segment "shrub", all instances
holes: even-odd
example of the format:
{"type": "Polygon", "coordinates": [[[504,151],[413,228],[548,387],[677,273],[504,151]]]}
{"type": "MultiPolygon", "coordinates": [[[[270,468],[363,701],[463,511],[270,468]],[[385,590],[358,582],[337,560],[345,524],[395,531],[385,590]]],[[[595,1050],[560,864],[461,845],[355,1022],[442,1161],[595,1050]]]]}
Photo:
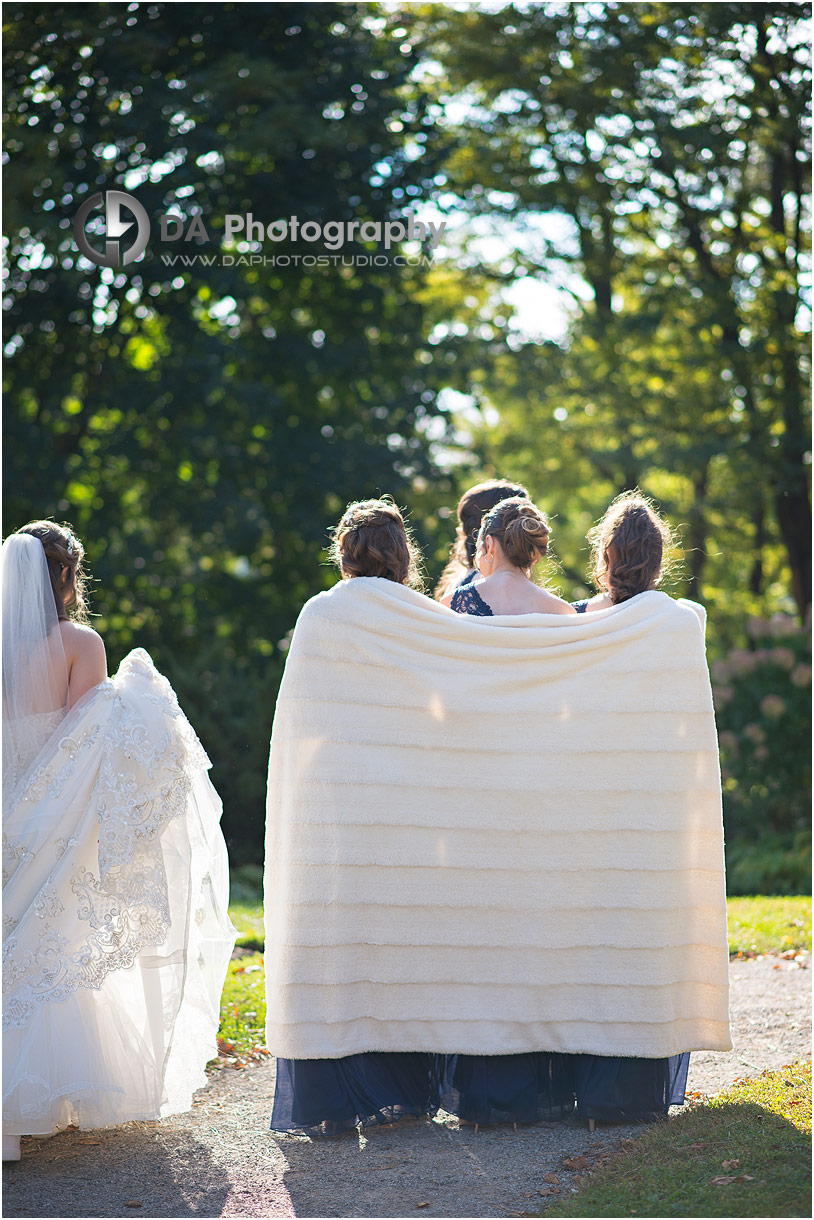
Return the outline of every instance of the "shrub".
{"type": "Polygon", "coordinates": [[[726,842],[727,894],[732,895],[788,895],[809,893],[812,867],[811,836],[809,830],[801,830],[795,834],[763,836],[755,840],[741,838],[726,842]]]}
{"type": "MultiPolygon", "coordinates": [[[[782,849],[774,843],[772,867],[766,871],[781,877],[790,867],[795,878],[800,873],[795,864],[783,859],[809,825],[811,794],[811,674],[809,633],[788,616],[780,614],[768,621],[755,618],[748,620],[750,649],[735,649],[712,666],[713,686],[720,745],[724,803],[724,819],[728,842],[751,840],[755,850],[766,834],[786,836],[782,849]]],[[[753,868],[743,851],[733,859],[739,869],[753,868]]]]}

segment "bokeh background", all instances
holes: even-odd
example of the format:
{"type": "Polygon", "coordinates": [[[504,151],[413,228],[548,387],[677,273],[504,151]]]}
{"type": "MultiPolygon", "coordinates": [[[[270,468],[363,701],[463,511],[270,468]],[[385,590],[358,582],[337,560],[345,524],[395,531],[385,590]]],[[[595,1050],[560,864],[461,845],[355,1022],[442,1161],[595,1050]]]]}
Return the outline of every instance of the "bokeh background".
{"type": "Polygon", "coordinates": [[[302,602],[337,579],[326,560],[327,532],[349,500],[390,492],[406,510],[424,551],[430,590],[449,555],[457,496],[481,477],[520,478],[552,518],[556,560],[542,576],[569,599],[587,594],[585,533],[617,492],[636,485],[655,498],[682,539],[668,591],[705,602],[721,742],[730,891],[792,893],[809,888],[811,519],[809,483],[809,6],[795,3],[257,4],[8,4],[5,8],[5,533],[40,515],[69,521],[85,542],[95,582],[92,607],[113,668],[132,646],[145,646],[170,679],[212,759],[233,861],[261,860],[269,729],[289,636],[302,602]],[[446,224],[440,245],[406,241],[383,262],[377,243],[357,241],[329,267],[251,263],[249,255],[320,254],[314,245],[225,241],[224,216],[249,213],[263,222],[421,219],[446,224]],[[151,217],[202,218],[209,239],[186,245],[161,241],[156,222],[146,254],[120,271],[96,266],[76,252],[73,214],[96,190],[132,191],[151,217]],[[212,256],[184,265],[178,253],[212,256]]]}

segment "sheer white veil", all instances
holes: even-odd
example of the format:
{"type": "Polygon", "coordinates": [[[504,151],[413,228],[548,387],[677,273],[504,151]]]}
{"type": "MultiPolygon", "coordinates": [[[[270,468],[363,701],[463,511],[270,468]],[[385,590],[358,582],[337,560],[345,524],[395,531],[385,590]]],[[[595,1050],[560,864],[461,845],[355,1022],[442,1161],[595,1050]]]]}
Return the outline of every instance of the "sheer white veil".
{"type": "Polygon", "coordinates": [[[68,681],[67,668],[53,589],[51,584],[46,555],[40,539],[30,534],[14,533],[4,541],[0,555],[0,576],[2,580],[2,713],[4,732],[19,728],[19,722],[29,717],[55,713],[66,706],[68,681]]]}

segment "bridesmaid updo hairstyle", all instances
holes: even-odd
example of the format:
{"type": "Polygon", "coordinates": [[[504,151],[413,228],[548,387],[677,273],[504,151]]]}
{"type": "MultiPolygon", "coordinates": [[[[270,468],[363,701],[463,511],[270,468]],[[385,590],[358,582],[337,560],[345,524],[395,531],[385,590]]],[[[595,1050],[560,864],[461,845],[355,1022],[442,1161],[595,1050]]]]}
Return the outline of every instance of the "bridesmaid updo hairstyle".
{"type": "Polygon", "coordinates": [[[17,532],[21,534],[30,534],[39,539],[45,552],[58,618],[63,621],[70,619],[81,622],[87,621],[86,588],[87,577],[83,567],[85,555],[84,547],[67,524],[61,524],[48,520],[39,520],[28,523],[17,532]]]}
{"type": "Polygon", "coordinates": [[[471,569],[474,565],[476,546],[479,530],[485,515],[502,502],[510,498],[529,499],[527,488],[522,485],[500,480],[490,480],[472,487],[462,496],[457,508],[457,514],[459,523],[452,556],[471,569]]]}
{"type": "Polygon", "coordinates": [[[516,567],[526,571],[547,554],[550,530],[546,515],[526,498],[514,497],[502,501],[484,516],[478,537],[478,544],[483,545],[487,536],[493,536],[500,544],[507,558],[516,567]]]}
{"type": "Polygon", "coordinates": [[[419,552],[396,504],[388,497],[351,503],[332,532],[330,556],[345,578],[360,577],[380,577],[415,588],[420,588],[419,552]]]}
{"type": "Polygon", "coordinates": [[[449,560],[435,590],[435,599],[441,599],[453,588],[466,572],[475,567],[475,555],[478,536],[483,517],[500,502],[509,498],[529,498],[527,489],[521,484],[503,480],[488,480],[469,488],[462,496],[457,507],[458,524],[449,560]]]}
{"type": "Polygon", "coordinates": [[[664,576],[665,554],[673,544],[673,533],[647,498],[638,491],[628,491],[617,497],[608,508],[600,522],[590,530],[587,536],[592,548],[591,577],[597,587],[606,589],[613,604],[617,604],[656,587],[664,576]]]}

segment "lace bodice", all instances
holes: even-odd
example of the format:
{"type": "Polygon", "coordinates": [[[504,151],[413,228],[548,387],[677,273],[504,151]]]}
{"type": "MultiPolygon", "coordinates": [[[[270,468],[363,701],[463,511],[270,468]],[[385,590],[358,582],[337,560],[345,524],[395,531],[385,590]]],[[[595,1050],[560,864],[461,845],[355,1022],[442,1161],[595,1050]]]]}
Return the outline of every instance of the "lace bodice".
{"type": "Polygon", "coordinates": [[[470,583],[458,587],[453,594],[450,605],[452,610],[458,613],[474,616],[489,617],[493,616],[493,611],[480,595],[475,585],[470,583]]]}

